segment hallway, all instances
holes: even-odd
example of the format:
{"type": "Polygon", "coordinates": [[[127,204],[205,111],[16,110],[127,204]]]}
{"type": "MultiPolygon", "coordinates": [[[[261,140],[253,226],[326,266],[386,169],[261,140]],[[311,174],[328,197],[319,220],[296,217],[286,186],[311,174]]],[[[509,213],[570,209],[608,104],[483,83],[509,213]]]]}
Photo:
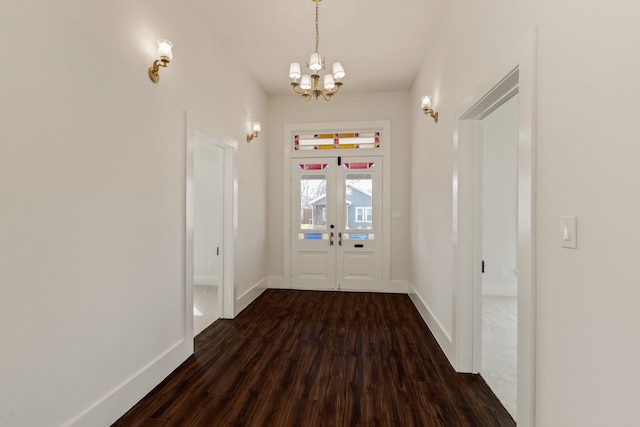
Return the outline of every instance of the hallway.
{"type": "Polygon", "coordinates": [[[221,425],[272,426],[512,426],[514,422],[479,376],[455,373],[407,296],[393,294],[268,290],[234,320],[219,320],[197,337],[195,354],[118,421],[113,426],[216,426],[221,425]]]}

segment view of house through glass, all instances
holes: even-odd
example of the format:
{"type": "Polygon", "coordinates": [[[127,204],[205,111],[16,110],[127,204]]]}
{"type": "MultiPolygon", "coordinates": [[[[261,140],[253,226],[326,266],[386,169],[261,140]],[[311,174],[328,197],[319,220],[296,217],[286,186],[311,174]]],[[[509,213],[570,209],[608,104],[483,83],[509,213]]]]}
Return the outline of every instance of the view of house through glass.
{"type": "Polygon", "coordinates": [[[347,173],[345,178],[345,199],[346,219],[345,223],[346,229],[373,229],[372,194],[372,177],[371,173],[347,173]]]}

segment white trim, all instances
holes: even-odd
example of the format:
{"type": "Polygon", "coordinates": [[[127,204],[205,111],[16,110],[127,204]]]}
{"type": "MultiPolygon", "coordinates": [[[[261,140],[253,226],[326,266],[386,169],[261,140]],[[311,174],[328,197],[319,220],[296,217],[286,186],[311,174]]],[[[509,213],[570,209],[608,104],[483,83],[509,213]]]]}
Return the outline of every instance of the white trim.
{"type": "Polygon", "coordinates": [[[171,347],[163,354],[138,371],[128,379],[101,398],[87,409],[72,420],[64,424],[65,426],[82,427],[107,426],[112,424],[146,395],[157,385],[161,382],[193,353],[193,339],[183,339],[171,347]]]}
{"type": "Polygon", "coordinates": [[[535,255],[536,163],[535,159],[536,93],[536,34],[533,30],[512,53],[508,55],[488,73],[483,75],[484,81],[472,86],[472,93],[466,94],[454,114],[460,118],[454,131],[453,222],[454,249],[453,320],[453,346],[450,360],[457,371],[476,372],[480,369],[481,287],[481,227],[480,190],[477,178],[481,164],[479,146],[481,126],[481,119],[511,96],[515,89],[519,95],[518,190],[518,406],[518,426],[534,426],[536,417],[536,286],[535,255]],[[516,88],[511,87],[513,76],[517,76],[516,88]]]}
{"type": "Polygon", "coordinates": [[[236,302],[235,307],[234,317],[244,310],[247,307],[267,289],[267,285],[268,279],[265,277],[240,296],[238,297],[236,302]]]}
{"type": "Polygon", "coordinates": [[[453,344],[452,338],[446,331],[446,330],[438,320],[432,311],[416,291],[413,285],[408,281],[408,294],[414,305],[418,311],[448,359],[452,360],[453,344]]]}
{"type": "MultiPolygon", "coordinates": [[[[384,165],[382,181],[383,189],[383,214],[382,227],[383,233],[382,256],[382,276],[383,292],[387,292],[383,284],[390,284],[391,246],[391,152],[392,136],[391,121],[387,120],[377,121],[335,122],[288,124],[284,124],[283,143],[283,152],[284,164],[291,165],[291,159],[297,158],[334,157],[356,157],[381,156],[384,165]],[[367,132],[381,132],[380,148],[358,149],[323,150],[294,150],[293,138],[296,133],[302,134],[315,132],[322,133],[334,133],[367,132]]],[[[283,288],[291,288],[291,263],[290,259],[291,247],[291,172],[289,165],[284,168],[283,226],[284,234],[284,245],[283,288]]]]}

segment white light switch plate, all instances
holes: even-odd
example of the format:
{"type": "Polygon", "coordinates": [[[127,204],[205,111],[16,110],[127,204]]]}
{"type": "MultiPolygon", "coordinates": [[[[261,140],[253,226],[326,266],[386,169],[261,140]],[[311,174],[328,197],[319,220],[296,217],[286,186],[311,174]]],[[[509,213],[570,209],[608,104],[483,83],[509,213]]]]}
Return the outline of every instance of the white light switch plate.
{"type": "Polygon", "coordinates": [[[574,216],[561,216],[561,246],[566,248],[577,249],[577,218],[574,216]]]}

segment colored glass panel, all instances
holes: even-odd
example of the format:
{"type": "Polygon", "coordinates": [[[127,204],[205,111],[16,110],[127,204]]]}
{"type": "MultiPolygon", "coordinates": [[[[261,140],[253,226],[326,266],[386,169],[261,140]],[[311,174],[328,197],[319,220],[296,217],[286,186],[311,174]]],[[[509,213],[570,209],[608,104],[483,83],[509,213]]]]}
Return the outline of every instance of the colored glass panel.
{"type": "Polygon", "coordinates": [[[311,134],[300,134],[294,136],[294,149],[299,150],[343,149],[380,148],[380,132],[362,132],[360,133],[333,133],[311,134]]]}

